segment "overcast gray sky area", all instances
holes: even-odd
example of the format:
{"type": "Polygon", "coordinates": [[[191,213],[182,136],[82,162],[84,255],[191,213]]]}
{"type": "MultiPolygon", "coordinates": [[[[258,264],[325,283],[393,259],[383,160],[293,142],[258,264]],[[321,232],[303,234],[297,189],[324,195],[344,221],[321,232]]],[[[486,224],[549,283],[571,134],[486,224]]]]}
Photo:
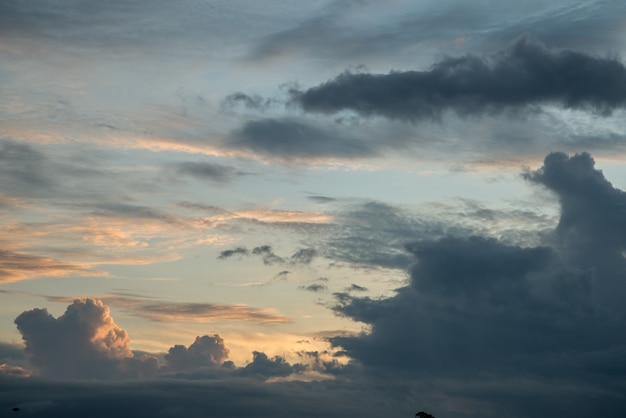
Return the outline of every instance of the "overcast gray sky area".
{"type": "Polygon", "coordinates": [[[120,1],[0,0],[0,416],[67,417],[243,418],[248,417],[409,418],[422,410],[437,418],[624,418],[626,414],[626,64],[626,2],[614,0],[497,1],[241,0],[120,1]]]}

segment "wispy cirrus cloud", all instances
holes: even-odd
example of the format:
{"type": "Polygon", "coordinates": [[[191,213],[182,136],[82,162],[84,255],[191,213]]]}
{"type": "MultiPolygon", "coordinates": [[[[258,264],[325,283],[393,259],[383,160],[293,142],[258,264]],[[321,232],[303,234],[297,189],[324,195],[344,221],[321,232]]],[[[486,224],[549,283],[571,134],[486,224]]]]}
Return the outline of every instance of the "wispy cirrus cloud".
{"type": "MultiPolygon", "coordinates": [[[[106,304],[112,306],[122,308],[140,317],[155,322],[193,322],[208,323],[224,321],[234,321],[251,322],[259,324],[284,323],[291,322],[291,319],[270,308],[259,308],[242,304],[196,303],[189,303],[158,300],[145,297],[122,295],[105,295],[97,298],[106,304]]],[[[60,303],[71,303],[76,297],[42,296],[48,300],[60,303]]]]}
{"type": "Polygon", "coordinates": [[[147,303],[133,308],[137,315],[156,322],[179,321],[204,322],[208,323],[222,321],[241,321],[252,322],[262,324],[290,322],[290,319],[280,314],[273,309],[265,308],[257,308],[244,305],[230,305],[206,303],[162,303],[147,303]]]}
{"type": "Polygon", "coordinates": [[[107,276],[107,273],[95,271],[90,269],[88,264],[80,263],[65,262],[46,257],[37,256],[4,250],[0,252],[0,283],[7,283],[42,277],[58,277],[71,275],[90,276],[107,276]]]}

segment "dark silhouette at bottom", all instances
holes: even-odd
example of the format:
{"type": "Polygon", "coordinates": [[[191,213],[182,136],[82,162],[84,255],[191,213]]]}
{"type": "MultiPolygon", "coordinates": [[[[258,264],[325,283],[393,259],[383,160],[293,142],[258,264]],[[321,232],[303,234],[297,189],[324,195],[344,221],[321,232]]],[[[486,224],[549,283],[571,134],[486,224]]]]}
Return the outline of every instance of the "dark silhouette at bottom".
{"type": "Polygon", "coordinates": [[[434,416],[430,414],[423,411],[417,412],[415,416],[419,418],[435,418],[434,416]]]}

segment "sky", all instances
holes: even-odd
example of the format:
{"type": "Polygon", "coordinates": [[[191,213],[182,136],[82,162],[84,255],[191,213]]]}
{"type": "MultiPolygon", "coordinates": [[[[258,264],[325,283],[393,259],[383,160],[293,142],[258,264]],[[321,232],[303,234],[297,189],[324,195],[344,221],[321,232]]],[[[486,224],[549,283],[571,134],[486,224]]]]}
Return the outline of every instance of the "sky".
{"type": "Polygon", "coordinates": [[[626,193],[626,2],[615,0],[496,1],[240,0],[108,0],[0,0],[0,416],[57,417],[411,417],[424,410],[438,418],[625,417],[626,411],[626,193]]]}

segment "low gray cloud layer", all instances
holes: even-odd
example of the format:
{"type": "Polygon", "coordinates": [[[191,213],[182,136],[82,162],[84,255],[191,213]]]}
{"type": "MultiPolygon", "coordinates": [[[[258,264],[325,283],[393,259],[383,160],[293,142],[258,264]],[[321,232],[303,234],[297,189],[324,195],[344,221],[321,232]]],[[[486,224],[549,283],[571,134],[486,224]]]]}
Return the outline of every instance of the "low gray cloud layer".
{"type": "Polygon", "coordinates": [[[468,55],[456,58],[447,58],[435,64],[427,71],[398,71],[383,75],[347,72],[323,84],[303,91],[292,90],[292,100],[308,112],[334,113],[346,110],[354,111],[363,116],[381,116],[392,119],[415,121],[422,119],[438,119],[444,111],[451,110],[461,116],[480,115],[505,109],[545,104],[557,104],[566,108],[587,110],[602,114],[610,114],[614,109],[623,107],[626,103],[626,68],[618,59],[596,57],[571,50],[553,51],[538,43],[527,38],[521,38],[507,49],[486,57],[468,55]]]}

